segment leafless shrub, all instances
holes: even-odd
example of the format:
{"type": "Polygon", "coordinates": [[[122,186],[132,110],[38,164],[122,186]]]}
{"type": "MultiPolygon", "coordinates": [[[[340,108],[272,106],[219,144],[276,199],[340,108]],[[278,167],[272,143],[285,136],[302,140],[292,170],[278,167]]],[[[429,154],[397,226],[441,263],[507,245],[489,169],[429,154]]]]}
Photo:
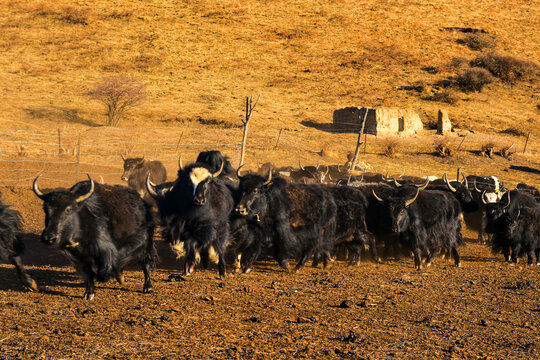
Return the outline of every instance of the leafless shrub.
{"type": "Polygon", "coordinates": [[[477,67],[473,67],[462,72],[456,79],[456,83],[460,89],[466,92],[481,91],[484,86],[494,81],[494,79],[490,72],[483,68],[477,67]]]}
{"type": "Polygon", "coordinates": [[[225,129],[234,128],[241,128],[242,126],[241,124],[231,123],[223,120],[213,119],[206,119],[199,116],[195,119],[195,120],[201,124],[204,125],[220,128],[227,128],[225,129]]]}
{"type": "Polygon", "coordinates": [[[468,66],[469,60],[464,57],[454,57],[451,59],[450,66],[455,70],[459,70],[467,66],[468,66]]]}
{"type": "Polygon", "coordinates": [[[21,157],[25,157],[27,156],[26,147],[23,145],[16,145],[17,155],[21,157]]]}
{"type": "Polygon", "coordinates": [[[107,107],[107,126],[117,126],[120,121],[128,110],[143,101],[146,95],[146,86],[137,80],[121,75],[107,76],[94,85],[93,89],[86,93],[89,97],[102,103],[107,107]]]}
{"type": "Polygon", "coordinates": [[[398,147],[399,147],[400,143],[399,139],[395,137],[388,137],[382,140],[382,144],[384,148],[384,155],[389,156],[387,157],[393,158],[397,155],[399,151],[398,147]]]}
{"type": "Polygon", "coordinates": [[[490,158],[493,158],[494,153],[495,145],[493,142],[489,142],[482,145],[480,153],[482,156],[486,156],[490,158]]]}
{"type": "Polygon", "coordinates": [[[495,52],[493,52],[486,55],[479,56],[471,62],[471,66],[485,68],[495,76],[505,82],[513,84],[520,80],[527,80],[532,79],[538,76],[539,66],[533,62],[519,59],[513,56],[500,54],[495,52]]]}
{"type": "Polygon", "coordinates": [[[59,19],[65,22],[73,24],[77,24],[88,25],[88,9],[83,9],[78,7],[70,6],[65,6],[60,10],[59,19]]]}
{"type": "Polygon", "coordinates": [[[501,147],[501,148],[498,153],[501,156],[507,159],[508,160],[512,160],[512,155],[515,153],[511,151],[511,150],[514,145],[515,144],[511,144],[511,145],[508,146],[508,145],[501,147]]]}
{"type": "Polygon", "coordinates": [[[431,96],[431,100],[436,101],[447,103],[453,105],[457,103],[459,99],[459,98],[457,94],[454,90],[450,89],[443,89],[433,94],[432,98],[431,96]]]}
{"type": "Polygon", "coordinates": [[[454,151],[452,147],[450,145],[450,139],[446,137],[442,137],[444,138],[437,139],[435,142],[435,150],[438,155],[442,157],[451,157],[454,155],[454,151]]]}
{"type": "Polygon", "coordinates": [[[457,42],[466,46],[473,50],[478,51],[485,49],[492,49],[496,47],[496,43],[495,39],[492,35],[484,33],[479,32],[477,33],[472,33],[466,34],[464,38],[458,39],[457,42]]]}

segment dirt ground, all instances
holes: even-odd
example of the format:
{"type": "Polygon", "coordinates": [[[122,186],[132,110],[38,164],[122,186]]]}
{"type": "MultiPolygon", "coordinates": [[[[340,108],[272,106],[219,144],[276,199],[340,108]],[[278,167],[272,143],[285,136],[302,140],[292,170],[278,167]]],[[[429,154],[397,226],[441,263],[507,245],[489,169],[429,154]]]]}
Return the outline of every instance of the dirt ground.
{"type": "Polygon", "coordinates": [[[161,260],[152,275],[156,294],[142,294],[143,274],[138,268],[127,271],[124,286],[112,281],[98,284],[96,298],[91,303],[82,299],[84,288],[81,280],[60,252],[39,243],[43,220],[40,202],[29,190],[3,191],[3,201],[12,204],[23,213],[27,249],[23,261],[41,289],[36,294],[22,290],[11,265],[0,265],[0,358],[134,358],[157,359],[193,358],[213,359],[366,358],[370,359],[417,358],[536,359],[540,351],[540,268],[506,264],[501,255],[493,255],[488,247],[474,243],[475,234],[466,232],[467,244],[462,248],[463,268],[455,268],[452,261],[437,259],[432,267],[419,273],[414,269],[412,259],[389,260],[382,264],[374,264],[368,258],[358,267],[348,267],[339,260],[328,270],[307,267],[298,274],[290,274],[279,268],[273,259],[260,260],[251,274],[233,274],[229,265],[227,279],[219,280],[216,267],[206,270],[198,269],[186,279],[180,276],[179,264],[166,244],[157,243],[161,260]]]}

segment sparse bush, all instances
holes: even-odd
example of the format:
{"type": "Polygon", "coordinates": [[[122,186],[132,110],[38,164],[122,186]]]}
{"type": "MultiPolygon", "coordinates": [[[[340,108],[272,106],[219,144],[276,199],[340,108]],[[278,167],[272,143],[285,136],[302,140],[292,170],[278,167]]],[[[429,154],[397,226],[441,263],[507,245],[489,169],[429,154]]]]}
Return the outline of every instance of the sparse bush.
{"type": "Polygon", "coordinates": [[[451,61],[450,66],[455,70],[459,70],[467,66],[468,66],[469,60],[464,57],[453,57],[451,61]]]}
{"type": "Polygon", "coordinates": [[[73,24],[77,24],[88,25],[87,9],[83,9],[72,6],[66,6],[61,9],[60,16],[60,20],[73,24]]]}
{"type": "Polygon", "coordinates": [[[512,160],[512,155],[515,153],[511,151],[511,150],[514,144],[512,144],[508,146],[504,146],[498,151],[499,155],[509,160],[512,160]]]}
{"type": "Polygon", "coordinates": [[[473,67],[462,72],[456,79],[456,83],[460,89],[466,92],[481,91],[484,86],[494,81],[494,79],[490,72],[483,68],[473,67]]]}
{"type": "Polygon", "coordinates": [[[88,96],[104,104],[107,108],[107,126],[117,126],[122,118],[128,110],[143,101],[146,95],[146,86],[135,79],[120,75],[104,77],[101,82],[96,83],[91,91],[87,92],[88,96]]]}
{"type": "MultiPolygon", "coordinates": [[[[447,103],[453,105],[457,103],[459,99],[456,92],[454,90],[450,89],[444,89],[438,92],[437,92],[433,95],[431,99],[434,101],[437,101],[447,103]]],[[[436,129],[436,124],[435,127],[436,129]]]]}
{"type": "Polygon", "coordinates": [[[398,147],[399,147],[400,143],[399,139],[394,137],[388,137],[384,139],[383,138],[382,144],[384,148],[384,155],[389,156],[387,157],[393,158],[397,155],[399,151],[398,147]]]}
{"type": "Polygon", "coordinates": [[[480,153],[482,156],[486,156],[490,158],[493,158],[495,146],[495,144],[491,142],[489,142],[482,145],[480,153]]]}
{"type": "Polygon", "coordinates": [[[457,42],[466,46],[473,50],[478,51],[485,49],[492,49],[496,47],[496,42],[493,36],[485,33],[477,32],[479,33],[471,33],[467,34],[464,38],[458,39],[457,42]]]}
{"type": "Polygon", "coordinates": [[[230,123],[223,120],[211,119],[206,119],[199,116],[195,120],[199,122],[200,124],[210,126],[221,128],[240,128],[244,126],[242,124],[230,123]]]}
{"type": "Polygon", "coordinates": [[[451,157],[454,155],[454,151],[452,147],[450,145],[450,139],[446,137],[442,137],[444,138],[437,139],[434,144],[435,146],[435,150],[438,155],[442,157],[451,157]]]}
{"type": "Polygon", "coordinates": [[[510,55],[504,55],[494,52],[481,56],[479,56],[471,62],[471,66],[479,67],[487,69],[491,74],[505,82],[512,84],[520,80],[528,80],[537,76],[539,67],[536,63],[530,61],[522,60],[510,55]]]}

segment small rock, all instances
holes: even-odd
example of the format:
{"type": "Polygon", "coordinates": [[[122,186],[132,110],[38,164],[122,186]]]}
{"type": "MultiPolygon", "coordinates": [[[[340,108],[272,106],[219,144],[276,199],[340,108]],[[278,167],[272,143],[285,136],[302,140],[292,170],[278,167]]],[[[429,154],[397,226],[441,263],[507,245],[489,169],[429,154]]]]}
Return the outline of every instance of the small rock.
{"type": "Polygon", "coordinates": [[[248,321],[255,323],[259,323],[263,321],[263,319],[259,317],[255,316],[253,316],[249,318],[248,321]]]}
{"type": "Polygon", "coordinates": [[[488,326],[489,324],[487,320],[483,319],[480,321],[480,325],[483,326],[488,326]]]}
{"type": "Polygon", "coordinates": [[[357,334],[351,330],[349,333],[349,335],[343,339],[343,341],[348,342],[355,342],[357,341],[359,337],[358,334],[357,334]]]}
{"type": "Polygon", "coordinates": [[[338,306],[341,308],[349,308],[355,305],[353,301],[349,300],[345,300],[338,306]]]}
{"type": "Polygon", "coordinates": [[[167,281],[169,282],[173,282],[188,281],[185,278],[179,275],[177,275],[171,274],[168,279],[167,281]]]}
{"type": "Polygon", "coordinates": [[[218,287],[221,288],[225,288],[225,283],[222,282],[218,284],[218,287]]]}
{"type": "Polygon", "coordinates": [[[166,321],[170,320],[170,317],[168,315],[165,315],[161,316],[160,320],[162,321],[166,321]]]}
{"type": "Polygon", "coordinates": [[[81,313],[82,315],[95,314],[95,310],[91,309],[85,309],[87,310],[83,310],[81,313]]]}

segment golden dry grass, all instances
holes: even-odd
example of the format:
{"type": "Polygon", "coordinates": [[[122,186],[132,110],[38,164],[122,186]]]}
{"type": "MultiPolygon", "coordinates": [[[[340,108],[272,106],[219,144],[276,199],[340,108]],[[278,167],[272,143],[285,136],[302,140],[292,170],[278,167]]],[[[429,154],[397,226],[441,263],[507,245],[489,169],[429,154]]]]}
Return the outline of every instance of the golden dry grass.
{"type": "Polygon", "coordinates": [[[181,131],[196,138],[202,135],[206,142],[236,142],[241,135],[222,135],[219,125],[240,123],[246,94],[263,94],[251,121],[246,158],[253,167],[257,157],[281,164],[296,164],[298,158],[310,162],[344,163],[347,152],[354,151],[356,134],[331,134],[301,123],[331,123],[333,110],[347,106],[376,106],[409,107],[418,111],[425,124],[435,120],[439,108],[447,109],[454,124],[486,134],[469,134],[461,150],[451,159],[442,160],[432,155],[434,138],[431,134],[402,140],[406,151],[394,160],[382,157],[383,147],[372,137],[368,138],[367,154],[361,158],[376,168],[399,172],[406,166],[411,166],[410,173],[430,172],[438,174],[460,165],[472,172],[487,172],[540,183],[537,176],[505,171],[511,163],[498,159],[487,161],[469,152],[479,150],[485,136],[496,137],[506,143],[514,143],[517,150],[523,147],[524,137],[497,135],[498,131],[517,126],[533,135],[527,154],[516,153],[513,162],[539,168],[538,151],[540,93],[537,80],[508,85],[498,81],[475,93],[456,92],[457,100],[453,105],[431,100],[437,90],[437,84],[454,76],[462,70],[452,59],[472,60],[481,53],[457,42],[465,36],[456,28],[467,27],[484,30],[496,39],[496,51],[525,60],[538,60],[540,39],[535,6],[526,0],[501,3],[486,0],[469,3],[435,0],[412,3],[408,1],[294,1],[165,1],[159,0],[134,3],[126,0],[69,2],[44,0],[27,2],[7,1],[0,3],[4,15],[0,21],[0,80],[0,117],[4,129],[53,130],[59,127],[104,138],[113,134],[122,138],[175,143],[181,131]],[[87,90],[104,76],[116,73],[126,74],[148,84],[148,97],[145,103],[132,111],[118,129],[99,127],[105,120],[102,106],[84,96],[87,90]],[[272,151],[280,128],[284,128],[278,150],[272,151]],[[423,84],[421,91],[402,89],[413,84],[423,84]]]}

